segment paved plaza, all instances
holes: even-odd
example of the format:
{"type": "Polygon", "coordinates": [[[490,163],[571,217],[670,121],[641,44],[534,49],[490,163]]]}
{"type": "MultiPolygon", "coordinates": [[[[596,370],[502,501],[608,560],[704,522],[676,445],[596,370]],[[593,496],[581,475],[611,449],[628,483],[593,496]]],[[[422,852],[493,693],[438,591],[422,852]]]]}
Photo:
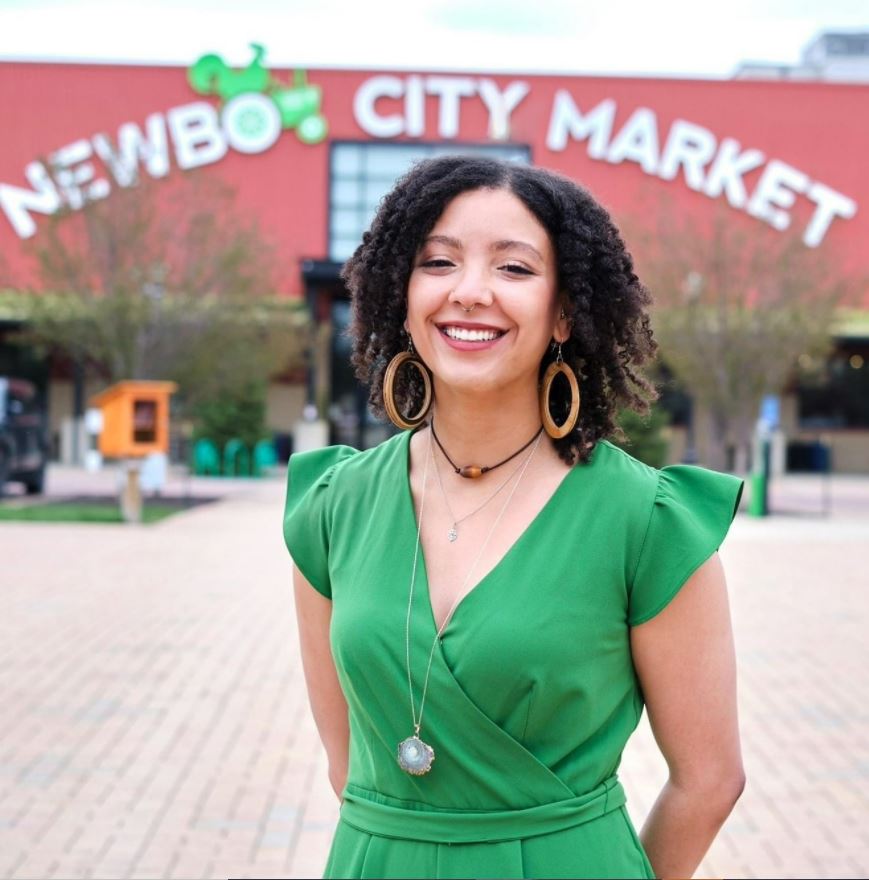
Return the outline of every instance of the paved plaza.
{"type": "MultiPolygon", "coordinates": [[[[289,562],[279,533],[284,481],[280,477],[259,481],[192,480],[173,484],[173,493],[223,497],[151,526],[0,524],[2,610],[0,620],[0,878],[191,878],[320,876],[337,811],[305,696],[294,622],[289,562]]],[[[869,625],[869,478],[835,478],[824,488],[818,478],[790,478],[773,487],[772,500],[783,513],[760,521],[740,514],[721,553],[728,573],[739,661],[741,723],[748,783],[745,793],[696,876],[721,877],[869,877],[869,676],[866,630],[869,625]]],[[[640,827],[667,773],[645,722],[629,745],[620,771],[635,824],[640,827]]],[[[56,468],[50,475],[49,491],[74,493],[94,484],[92,475],[56,468]]],[[[114,484],[109,474],[96,477],[104,488],[114,484]]]]}

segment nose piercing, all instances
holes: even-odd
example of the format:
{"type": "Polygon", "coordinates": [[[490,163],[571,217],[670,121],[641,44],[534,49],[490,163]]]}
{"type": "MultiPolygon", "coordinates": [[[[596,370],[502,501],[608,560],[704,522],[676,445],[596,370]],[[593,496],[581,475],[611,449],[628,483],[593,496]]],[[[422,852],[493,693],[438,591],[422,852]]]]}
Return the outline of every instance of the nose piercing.
{"type": "Polygon", "coordinates": [[[463,311],[467,313],[471,312],[475,307],[476,309],[476,303],[469,308],[463,306],[461,307],[463,311]]]}

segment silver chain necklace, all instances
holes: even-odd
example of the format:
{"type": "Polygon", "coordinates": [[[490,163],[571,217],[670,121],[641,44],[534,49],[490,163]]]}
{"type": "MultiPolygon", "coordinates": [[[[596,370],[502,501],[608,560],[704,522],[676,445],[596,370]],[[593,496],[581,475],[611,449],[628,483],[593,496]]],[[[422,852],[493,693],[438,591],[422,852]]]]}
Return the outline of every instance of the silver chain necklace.
{"type": "Polygon", "coordinates": [[[410,775],[423,775],[429,772],[435,757],[433,748],[419,737],[433,657],[439,641],[460,601],[465,597],[467,587],[479,561],[485,551],[494,532],[506,511],[539,445],[542,434],[538,436],[530,453],[522,466],[517,480],[492,525],[466,576],[461,589],[436,633],[432,642],[423,684],[418,715],[414,699],[410,657],[410,635],[413,599],[420,546],[420,540],[428,479],[429,462],[434,460],[432,440],[430,432],[428,453],[425,463],[416,542],[406,618],[406,663],[410,703],[414,734],[398,743],[398,765],[410,775]]]}
{"type": "Polygon", "coordinates": [[[445,488],[440,470],[436,462],[433,462],[435,472],[440,490],[452,524],[447,534],[448,540],[453,544],[458,538],[458,526],[463,522],[472,517],[490,503],[510,482],[522,468],[522,464],[518,465],[484,502],[463,517],[457,518],[451,507],[445,488]]]}

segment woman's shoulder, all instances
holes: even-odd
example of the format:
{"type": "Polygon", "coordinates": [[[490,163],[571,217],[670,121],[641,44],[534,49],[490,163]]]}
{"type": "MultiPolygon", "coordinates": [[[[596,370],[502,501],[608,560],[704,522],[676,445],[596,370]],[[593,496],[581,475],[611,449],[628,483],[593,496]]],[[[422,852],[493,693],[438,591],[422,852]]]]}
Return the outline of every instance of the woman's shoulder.
{"type": "Polygon", "coordinates": [[[361,450],[345,445],[333,445],[292,454],[289,462],[290,480],[310,485],[332,486],[332,492],[357,487],[362,483],[376,482],[384,469],[393,465],[405,449],[404,443],[407,439],[399,433],[369,449],[361,450]]]}
{"type": "Polygon", "coordinates": [[[607,439],[601,439],[596,443],[589,460],[584,466],[589,468],[591,473],[606,482],[607,487],[641,495],[650,493],[655,495],[661,470],[647,464],[607,439]]]}
{"type": "Polygon", "coordinates": [[[677,463],[656,467],[646,464],[609,440],[600,440],[596,446],[591,459],[592,466],[612,485],[646,496],[660,504],[670,502],[681,502],[691,497],[712,494],[730,495],[740,489],[742,482],[740,478],[696,465],[677,463]]]}

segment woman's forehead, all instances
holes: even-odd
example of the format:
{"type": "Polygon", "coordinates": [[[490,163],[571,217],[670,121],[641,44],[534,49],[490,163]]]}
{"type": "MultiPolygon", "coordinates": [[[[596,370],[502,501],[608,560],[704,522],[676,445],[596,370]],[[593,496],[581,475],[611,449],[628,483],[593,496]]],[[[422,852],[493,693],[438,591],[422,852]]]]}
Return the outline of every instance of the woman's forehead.
{"type": "Polygon", "coordinates": [[[423,244],[431,243],[460,248],[475,244],[483,244],[490,250],[503,250],[516,246],[529,248],[543,258],[551,256],[551,247],[547,231],[534,215],[516,195],[506,189],[481,189],[461,193],[448,203],[423,244]]]}

